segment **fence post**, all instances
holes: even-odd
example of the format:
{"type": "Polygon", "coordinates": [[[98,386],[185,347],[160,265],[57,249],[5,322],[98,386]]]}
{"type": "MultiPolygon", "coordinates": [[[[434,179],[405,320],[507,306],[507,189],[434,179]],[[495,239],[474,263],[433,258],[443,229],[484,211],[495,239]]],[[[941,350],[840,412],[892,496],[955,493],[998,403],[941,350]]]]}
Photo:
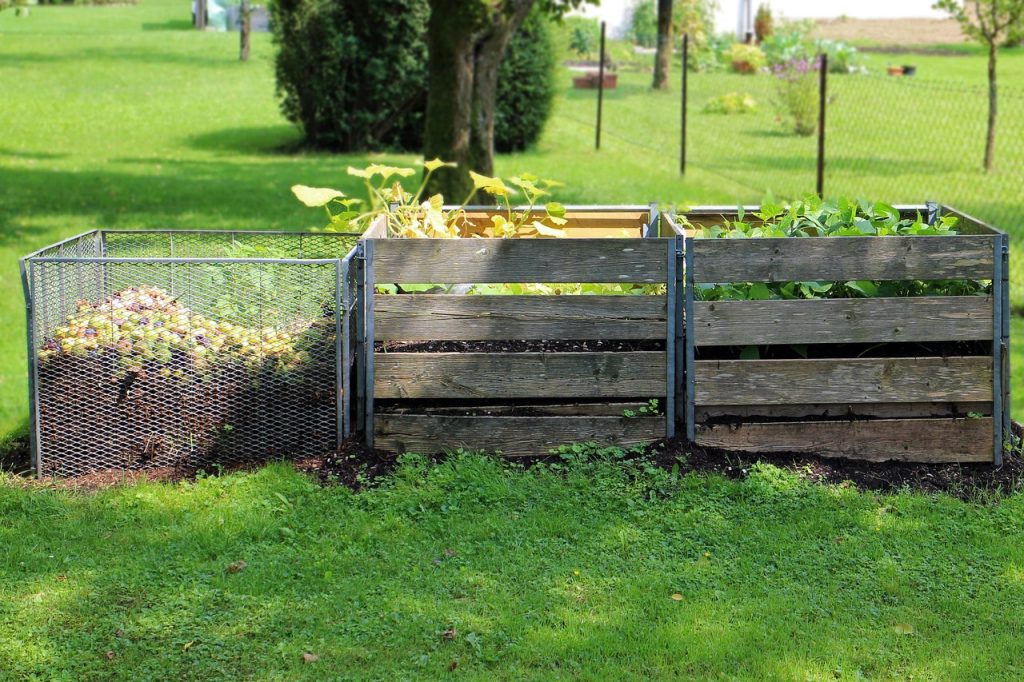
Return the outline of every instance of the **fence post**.
{"type": "Polygon", "coordinates": [[[604,80],[605,48],[606,22],[602,21],[600,27],[599,73],[596,128],[595,149],[600,151],[603,99],[604,80]]]}
{"type": "Polygon", "coordinates": [[[680,174],[684,176],[686,171],[687,133],[687,111],[688,89],[688,34],[684,33],[683,38],[682,49],[681,116],[681,133],[680,156],[680,174]]]}
{"type": "Polygon", "coordinates": [[[819,78],[819,110],[818,133],[817,166],[816,189],[818,196],[823,198],[824,194],[825,144],[826,126],[827,88],[828,59],[826,54],[819,54],[820,65],[819,78]]]}

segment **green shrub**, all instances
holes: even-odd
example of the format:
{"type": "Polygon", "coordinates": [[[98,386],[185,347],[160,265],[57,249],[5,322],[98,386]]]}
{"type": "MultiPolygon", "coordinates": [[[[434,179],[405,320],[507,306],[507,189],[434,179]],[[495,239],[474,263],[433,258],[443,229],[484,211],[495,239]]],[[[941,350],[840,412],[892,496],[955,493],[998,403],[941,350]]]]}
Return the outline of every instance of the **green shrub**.
{"type": "Polygon", "coordinates": [[[705,113],[734,114],[740,114],[753,112],[757,110],[757,101],[748,93],[741,94],[736,92],[732,92],[714,98],[708,101],[704,108],[705,113]]]}
{"type": "Polygon", "coordinates": [[[761,49],[756,46],[739,43],[734,43],[728,50],[725,56],[725,61],[731,65],[733,71],[739,73],[751,74],[756,73],[766,65],[766,59],[764,54],[761,49]]]}
{"type": "Polygon", "coordinates": [[[303,129],[307,142],[314,145],[344,151],[376,148],[419,149],[422,141],[424,115],[427,49],[423,39],[429,14],[428,0],[277,0],[271,4],[277,50],[275,61],[277,88],[284,115],[303,129]]]}
{"type": "Polygon", "coordinates": [[[654,0],[640,0],[633,5],[628,38],[641,47],[652,48],[656,46],[658,29],[657,24],[657,12],[654,0]]]}
{"type": "MultiPolygon", "coordinates": [[[[302,129],[308,144],[340,151],[388,149],[419,151],[422,147],[426,102],[427,63],[426,28],[429,15],[429,0],[276,0],[271,6],[277,49],[275,60],[277,90],[284,115],[302,129]]],[[[499,77],[499,92],[496,119],[496,147],[500,150],[522,149],[535,141],[550,110],[553,72],[553,51],[546,21],[531,17],[511,41],[499,77]]]]}
{"type": "Polygon", "coordinates": [[[497,100],[498,104],[495,114],[495,149],[500,152],[521,151],[536,143],[550,114],[555,88],[555,56],[548,18],[536,10],[527,19],[510,41],[498,73],[497,100]]]}

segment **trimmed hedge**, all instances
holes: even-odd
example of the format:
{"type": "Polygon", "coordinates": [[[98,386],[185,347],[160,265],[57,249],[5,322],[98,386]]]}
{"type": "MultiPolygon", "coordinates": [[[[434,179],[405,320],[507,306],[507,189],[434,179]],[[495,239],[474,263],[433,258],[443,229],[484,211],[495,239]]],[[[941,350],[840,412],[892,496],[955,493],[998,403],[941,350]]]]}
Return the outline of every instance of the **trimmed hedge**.
{"type": "MultiPolygon", "coordinates": [[[[426,97],[427,67],[426,28],[429,15],[428,0],[276,0],[270,5],[274,23],[274,40],[278,48],[275,60],[277,90],[284,115],[303,130],[307,142],[315,146],[342,151],[386,149],[416,151],[422,150],[426,97]]],[[[536,11],[512,38],[499,74],[495,140],[497,151],[521,150],[535,143],[550,112],[554,86],[554,54],[547,18],[536,11]]]]}

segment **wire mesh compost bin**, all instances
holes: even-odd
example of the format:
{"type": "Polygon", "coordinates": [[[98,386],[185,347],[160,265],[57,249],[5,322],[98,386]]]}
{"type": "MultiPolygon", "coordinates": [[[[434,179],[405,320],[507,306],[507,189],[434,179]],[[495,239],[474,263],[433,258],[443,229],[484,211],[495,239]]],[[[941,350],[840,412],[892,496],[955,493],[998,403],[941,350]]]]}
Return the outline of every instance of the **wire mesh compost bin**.
{"type": "Polygon", "coordinates": [[[322,453],[334,449],[348,430],[348,386],[353,354],[348,347],[353,282],[356,276],[350,253],[358,234],[219,231],[100,231],[88,232],[43,249],[22,260],[22,275],[27,307],[33,458],[39,475],[76,475],[99,470],[207,466],[322,453]]]}

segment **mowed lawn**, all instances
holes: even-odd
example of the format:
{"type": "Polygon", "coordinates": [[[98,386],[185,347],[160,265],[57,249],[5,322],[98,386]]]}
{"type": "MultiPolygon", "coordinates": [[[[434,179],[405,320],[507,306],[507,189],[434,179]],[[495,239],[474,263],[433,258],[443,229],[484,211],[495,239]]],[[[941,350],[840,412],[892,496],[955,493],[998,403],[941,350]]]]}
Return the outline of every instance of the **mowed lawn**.
{"type": "MultiPolygon", "coordinates": [[[[93,228],[237,228],[300,229],[318,226],[321,214],[299,206],[287,189],[296,182],[358,191],[344,170],[379,156],[291,153],[299,133],[280,116],[274,93],[271,39],[256,34],[251,63],[237,61],[237,35],[189,31],[189,3],[184,0],[147,0],[138,5],[118,7],[33,7],[29,18],[0,13],[0,269],[0,325],[0,435],[24,432],[27,412],[24,316],[17,266],[18,257],[48,243],[93,228]]],[[[770,79],[723,74],[694,76],[689,170],[684,180],[678,176],[678,85],[667,93],[650,93],[647,74],[623,69],[620,88],[607,94],[602,151],[593,151],[594,92],[572,91],[567,71],[558,76],[564,88],[540,145],[530,152],[498,158],[499,173],[529,171],[566,183],[555,198],[566,202],[691,204],[753,202],[769,189],[784,197],[813,189],[813,141],[781,134],[770,110],[770,79]],[[757,93],[762,111],[748,118],[703,114],[703,103],[719,91],[749,91],[757,93]]],[[[830,189],[895,201],[945,200],[984,214],[1019,209],[1021,192],[1005,192],[998,198],[965,194],[963,188],[987,188],[972,170],[977,154],[943,151],[933,158],[899,158],[899,130],[871,133],[871,122],[899,122],[909,130],[927,130],[937,114],[951,132],[934,131],[923,149],[964,149],[968,116],[950,114],[956,101],[913,97],[914,89],[942,75],[984,83],[984,59],[974,54],[964,57],[916,57],[920,81],[892,83],[879,76],[845,83],[856,92],[845,96],[839,86],[830,143],[849,158],[830,165],[830,189]],[[955,158],[948,174],[934,162],[955,158]],[[948,183],[960,193],[931,191],[948,183]]],[[[1024,58],[1010,51],[1002,61],[1005,88],[1024,88],[1024,58]]],[[[1001,169],[1017,159],[1008,129],[1001,169]]],[[[412,164],[412,156],[389,155],[386,160],[412,164]]],[[[873,66],[885,66],[885,55],[871,55],[873,66]]]]}
{"type": "Polygon", "coordinates": [[[0,487],[0,679],[123,680],[469,679],[548,680],[700,679],[763,680],[1017,680],[1024,674],[1021,612],[1024,607],[1024,496],[965,503],[944,495],[875,495],[844,487],[814,485],[768,465],[757,465],[742,483],[705,475],[678,476],[637,463],[581,463],[521,470],[476,455],[431,465],[410,457],[385,486],[356,494],[343,487],[322,488],[286,465],[183,484],[143,484],[85,493],[23,489],[11,481],[0,487]]]}

